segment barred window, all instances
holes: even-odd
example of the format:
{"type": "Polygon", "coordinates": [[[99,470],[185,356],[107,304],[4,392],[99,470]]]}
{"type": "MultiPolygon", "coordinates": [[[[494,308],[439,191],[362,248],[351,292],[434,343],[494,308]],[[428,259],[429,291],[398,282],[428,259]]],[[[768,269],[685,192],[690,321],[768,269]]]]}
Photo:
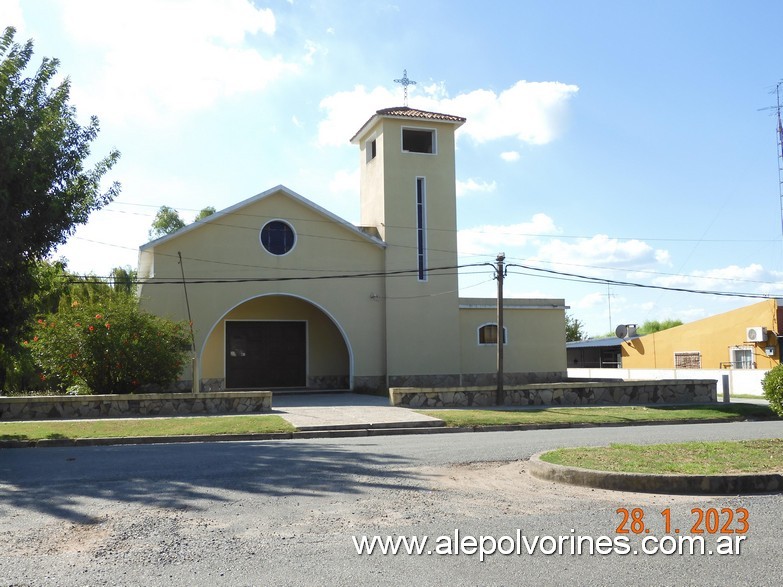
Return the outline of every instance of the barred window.
{"type": "Polygon", "coordinates": [[[700,352],[676,352],[674,355],[674,365],[675,369],[701,369],[701,356],[700,352]]]}

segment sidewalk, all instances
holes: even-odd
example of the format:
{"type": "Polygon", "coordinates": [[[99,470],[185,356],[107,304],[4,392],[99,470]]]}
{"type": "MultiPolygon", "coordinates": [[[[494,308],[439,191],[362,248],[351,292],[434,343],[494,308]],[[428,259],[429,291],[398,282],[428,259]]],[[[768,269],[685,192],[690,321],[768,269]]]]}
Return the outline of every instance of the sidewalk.
{"type": "Polygon", "coordinates": [[[421,414],[409,409],[390,406],[387,397],[342,392],[344,393],[333,393],[276,394],[273,399],[272,414],[279,415],[302,432],[340,430],[436,427],[444,426],[444,422],[439,419],[421,414]]]}

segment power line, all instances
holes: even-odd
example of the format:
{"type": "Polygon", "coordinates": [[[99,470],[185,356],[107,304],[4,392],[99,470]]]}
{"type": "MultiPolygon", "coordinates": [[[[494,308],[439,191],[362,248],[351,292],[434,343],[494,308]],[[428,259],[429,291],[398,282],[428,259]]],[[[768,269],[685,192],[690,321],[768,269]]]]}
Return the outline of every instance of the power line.
{"type": "Polygon", "coordinates": [[[572,278],[577,280],[606,285],[612,285],[669,291],[695,294],[760,299],[767,299],[779,296],[776,295],[758,294],[743,292],[724,292],[712,290],[703,290],[644,284],[575,274],[516,264],[509,264],[508,267],[519,267],[530,271],[539,272],[572,278]]]}
{"type": "MultiPolygon", "coordinates": [[[[570,263],[558,261],[544,260],[536,260],[541,263],[546,263],[556,265],[576,267],[616,272],[622,271],[669,277],[679,277],[720,281],[729,281],[743,283],[766,285],[772,285],[776,282],[735,278],[730,278],[702,275],[695,276],[687,274],[663,272],[632,268],[620,268],[590,265],[586,264],[570,263]]],[[[525,261],[526,259],[518,257],[510,257],[508,258],[525,261]]]]}
{"type": "MultiPolygon", "coordinates": [[[[719,243],[763,243],[778,242],[779,238],[759,239],[732,239],[678,238],[610,236],[605,234],[607,238],[624,241],[672,242],[719,243]]],[[[593,239],[596,235],[561,234],[555,233],[502,232],[500,234],[517,237],[538,238],[582,239],[587,240],[593,239]]],[[[482,230],[473,228],[461,229],[442,228],[428,227],[428,230],[439,232],[454,232],[458,233],[468,231],[479,234],[486,234],[497,235],[500,227],[492,226],[482,230]]],[[[288,217],[291,222],[305,222],[330,224],[334,221],[327,219],[288,217]]],[[[271,220],[277,217],[236,211],[230,214],[236,216],[271,220]]],[[[119,210],[114,210],[107,207],[103,211],[150,217],[154,217],[154,214],[142,214],[119,210]]],[[[257,228],[216,222],[211,222],[216,225],[246,229],[259,230],[257,228]]],[[[409,226],[386,224],[387,228],[416,230],[409,226]]],[[[117,204],[150,207],[160,207],[149,204],[117,202],[117,204]]],[[[209,216],[193,223],[207,223],[209,216]]],[[[195,209],[179,208],[178,210],[199,211],[195,209]]]]}
{"type": "MultiPolygon", "coordinates": [[[[364,272],[309,276],[267,277],[255,277],[187,278],[183,283],[192,284],[256,283],[271,282],[308,281],[336,279],[346,279],[380,277],[392,277],[409,275],[418,273],[418,269],[407,270],[402,270],[378,272],[364,272]]],[[[432,276],[442,276],[459,275],[458,270],[473,267],[481,267],[488,264],[482,263],[430,268],[427,272],[432,276]]],[[[184,281],[180,278],[174,277],[165,278],[136,279],[131,282],[137,285],[180,285],[184,281]]],[[[87,279],[74,278],[65,280],[66,283],[105,283],[113,281],[112,277],[91,276],[87,279]]]]}
{"type": "MultiPolygon", "coordinates": [[[[553,270],[513,263],[505,265],[508,273],[522,275],[546,274],[546,278],[570,281],[658,290],[703,295],[757,299],[767,299],[779,296],[767,294],[758,294],[746,292],[732,292],[663,286],[616,280],[553,270]],[[511,271],[511,267],[526,270],[523,272],[511,271]]],[[[340,279],[353,279],[379,277],[400,277],[418,274],[418,268],[393,271],[353,273],[311,276],[269,277],[200,278],[190,278],[185,281],[188,285],[193,284],[262,283],[274,282],[313,281],[340,279]]],[[[466,273],[459,273],[461,269],[485,267],[496,267],[491,263],[487,262],[430,268],[427,275],[442,276],[479,274],[484,273],[477,271],[466,273]]],[[[184,283],[180,278],[172,277],[170,278],[137,279],[132,282],[137,285],[178,285],[184,283]]],[[[110,277],[101,277],[91,276],[90,280],[71,278],[67,283],[110,283],[115,280],[110,277]]],[[[469,286],[474,287],[485,282],[469,286]]],[[[440,293],[455,293],[452,291],[440,293]]]]}

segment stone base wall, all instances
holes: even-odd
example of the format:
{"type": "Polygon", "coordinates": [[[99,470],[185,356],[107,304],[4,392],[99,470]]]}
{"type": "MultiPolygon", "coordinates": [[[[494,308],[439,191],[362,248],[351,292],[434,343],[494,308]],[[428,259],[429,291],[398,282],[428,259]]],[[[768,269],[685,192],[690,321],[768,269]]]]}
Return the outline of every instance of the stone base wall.
{"type": "MultiPolygon", "coordinates": [[[[462,374],[408,375],[389,375],[388,380],[388,388],[446,388],[488,386],[495,386],[496,373],[465,373],[462,374]]],[[[524,372],[504,374],[504,385],[513,386],[547,382],[561,382],[567,378],[567,372],[540,372],[534,373],[524,372]]],[[[364,379],[373,379],[372,385],[364,387],[374,391],[387,391],[385,377],[361,378],[364,379]]],[[[358,376],[355,380],[355,388],[359,390],[358,376]]]]}
{"type": "MultiPolygon", "coordinates": [[[[469,373],[465,374],[404,375],[390,375],[388,379],[384,376],[354,376],[353,391],[385,395],[389,388],[415,387],[420,388],[451,388],[460,387],[495,386],[496,373],[469,373]]],[[[506,386],[516,386],[539,383],[561,382],[567,379],[567,372],[541,372],[537,373],[505,373],[504,382],[506,386]]],[[[306,390],[349,390],[349,378],[345,376],[314,376],[308,378],[306,390]]],[[[146,393],[192,392],[192,380],[180,380],[163,389],[159,386],[147,386],[138,391],[146,393]]],[[[200,392],[210,392],[225,391],[225,380],[221,378],[201,379],[200,392]]]]}
{"type": "MultiPolygon", "coordinates": [[[[716,382],[712,380],[662,380],[658,381],[566,382],[515,386],[505,389],[505,399],[502,405],[511,406],[630,405],[657,404],[701,404],[717,402],[716,382]]],[[[496,405],[496,388],[492,386],[479,387],[459,387],[439,389],[427,388],[390,388],[389,393],[391,405],[416,408],[485,407],[496,405]]]]}
{"type": "MultiPolygon", "coordinates": [[[[567,380],[567,372],[518,372],[516,373],[504,373],[504,386],[518,386],[541,383],[560,383],[567,380]]],[[[463,374],[461,377],[461,382],[460,386],[467,387],[479,387],[477,386],[494,387],[496,384],[496,373],[479,373],[477,374],[463,374]]]]}
{"type": "Polygon", "coordinates": [[[308,389],[329,390],[349,390],[349,380],[348,376],[308,376],[307,387],[308,389]]]}
{"type": "Polygon", "coordinates": [[[0,397],[0,420],[7,421],[18,420],[101,418],[120,418],[125,417],[262,413],[271,411],[272,393],[268,391],[232,392],[193,393],[74,396],[24,396],[0,397]]]}

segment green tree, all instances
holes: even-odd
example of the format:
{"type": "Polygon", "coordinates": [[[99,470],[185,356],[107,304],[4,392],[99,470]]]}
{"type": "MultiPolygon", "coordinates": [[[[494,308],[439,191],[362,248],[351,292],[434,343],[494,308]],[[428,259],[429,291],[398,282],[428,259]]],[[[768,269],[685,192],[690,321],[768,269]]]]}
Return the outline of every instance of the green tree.
{"type": "Polygon", "coordinates": [[[190,347],[189,331],[184,323],[176,323],[141,311],[134,295],[114,294],[98,302],[82,303],[74,300],[70,306],[38,320],[31,339],[24,343],[29,350],[38,369],[41,382],[51,389],[63,391],[73,386],[85,386],[94,393],[128,393],[145,384],[167,385],[175,380],[181,370],[190,347]]]}
{"type": "Polygon", "coordinates": [[[135,287],[138,274],[137,270],[133,269],[128,266],[124,267],[115,267],[110,273],[112,284],[114,291],[127,294],[131,294],[135,291],[135,287]]]}
{"type": "Polygon", "coordinates": [[[207,206],[200,211],[196,216],[194,221],[197,222],[215,213],[216,209],[212,206],[207,206]]]}
{"type": "Polygon", "coordinates": [[[641,327],[636,331],[641,335],[645,335],[669,329],[683,324],[682,320],[668,319],[663,321],[653,320],[645,321],[641,327]]]}
{"type": "Polygon", "coordinates": [[[571,342],[584,340],[586,338],[586,334],[584,331],[584,324],[576,318],[568,313],[565,314],[566,327],[566,341],[571,342]]]}
{"type": "Polygon", "coordinates": [[[762,385],[764,396],[769,401],[769,406],[778,416],[783,417],[783,364],[779,364],[766,373],[762,381],[762,385]]]}
{"type": "MultiPolygon", "coordinates": [[[[110,280],[92,275],[76,275],[68,272],[64,261],[41,261],[34,264],[35,279],[38,284],[38,292],[27,300],[32,315],[36,318],[41,319],[46,316],[56,316],[59,312],[69,309],[74,302],[100,305],[111,297],[135,295],[136,271],[129,267],[112,269],[110,280]]],[[[1,388],[7,391],[22,391],[41,387],[34,377],[37,368],[30,354],[30,347],[22,345],[11,354],[0,354],[0,370],[4,370],[5,380],[1,388]]]]}
{"type": "Polygon", "coordinates": [[[175,232],[185,226],[185,223],[175,209],[165,205],[160,207],[154,219],[149,232],[149,237],[154,240],[175,232]]]}
{"type": "MultiPolygon", "coordinates": [[[[0,40],[0,235],[0,356],[12,356],[18,349],[18,342],[28,330],[35,311],[36,296],[41,297],[44,286],[38,282],[37,263],[48,255],[54,247],[65,242],[79,224],[86,223],[91,212],[108,204],[119,191],[119,184],[114,183],[104,192],[100,186],[102,178],[117,162],[119,154],[115,149],[89,169],[85,168],[91,144],[99,132],[99,121],[93,116],[85,127],[77,123],[75,110],[69,103],[70,82],[68,78],[52,87],[59,65],[58,59],[44,58],[32,78],[24,75],[33,56],[32,40],[20,45],[14,42],[15,28],[5,28],[0,40]]],[[[0,367],[0,385],[4,379],[4,371],[0,367]]]]}

